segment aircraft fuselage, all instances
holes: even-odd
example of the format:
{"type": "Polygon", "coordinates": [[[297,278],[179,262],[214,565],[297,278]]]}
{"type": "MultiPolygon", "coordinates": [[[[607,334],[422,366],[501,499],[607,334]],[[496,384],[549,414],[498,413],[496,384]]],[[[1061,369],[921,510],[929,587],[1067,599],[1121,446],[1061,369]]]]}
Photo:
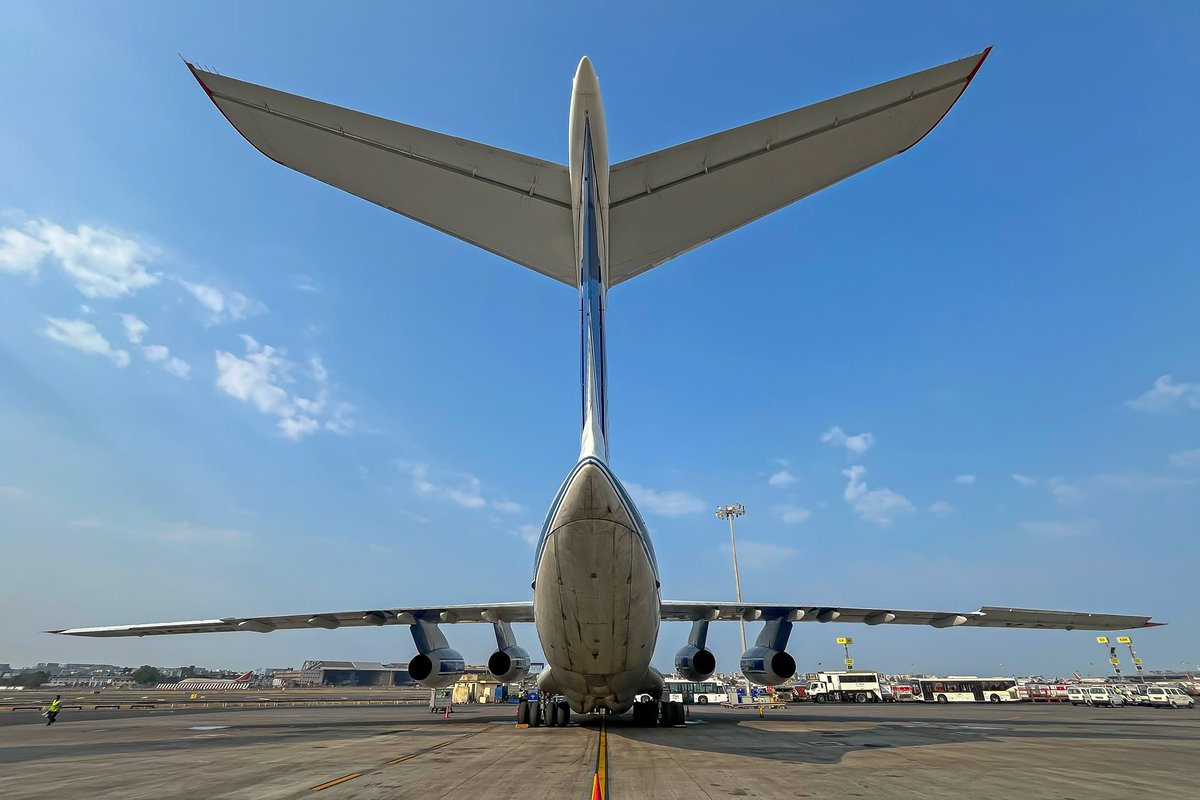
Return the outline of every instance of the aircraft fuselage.
{"type": "Polygon", "coordinates": [[[574,78],[570,122],[570,175],[581,306],[581,457],[565,480],[547,514],[535,557],[534,604],[537,633],[550,668],[541,681],[544,690],[563,694],[577,713],[606,709],[619,714],[631,707],[638,692],[654,690],[659,679],[649,667],[658,635],[660,598],[657,566],[648,531],[633,502],[608,465],[605,341],[604,330],[608,259],[608,171],[607,138],[598,82],[589,60],[584,57],[574,78]]]}

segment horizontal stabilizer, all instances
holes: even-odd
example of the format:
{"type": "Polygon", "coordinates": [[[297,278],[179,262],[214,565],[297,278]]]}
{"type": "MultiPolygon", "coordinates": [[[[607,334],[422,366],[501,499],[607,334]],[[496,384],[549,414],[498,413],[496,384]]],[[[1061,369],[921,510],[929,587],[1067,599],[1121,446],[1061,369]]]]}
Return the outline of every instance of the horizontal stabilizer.
{"type": "Polygon", "coordinates": [[[1079,612],[1008,608],[985,606],[973,612],[895,610],[883,608],[860,608],[836,606],[762,605],[688,601],[662,601],[661,619],[671,621],[721,620],[755,620],[785,617],[795,622],[820,622],[927,625],[940,628],[959,627],[991,627],[1069,630],[1121,630],[1160,626],[1166,623],[1153,622],[1150,617],[1079,612]]]}
{"type": "Polygon", "coordinates": [[[577,286],[569,174],[564,166],[339,107],[200,70],[189,64],[189,69],[224,116],[260,152],[283,165],[461,239],[569,285],[577,286]]]}
{"type": "Polygon", "coordinates": [[[981,53],[836,98],[686,143],[615,165],[610,174],[610,286],[621,283],[694,248],[909,149],[936,126],[961,95],[989,52],[981,53]]]}

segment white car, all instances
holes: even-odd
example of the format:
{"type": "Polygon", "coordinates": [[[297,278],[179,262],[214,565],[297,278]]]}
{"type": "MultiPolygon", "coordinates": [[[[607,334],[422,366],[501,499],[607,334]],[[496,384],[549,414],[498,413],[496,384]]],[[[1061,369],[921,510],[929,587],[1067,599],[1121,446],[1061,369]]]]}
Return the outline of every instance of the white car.
{"type": "Polygon", "coordinates": [[[1106,686],[1094,686],[1087,689],[1087,700],[1089,705],[1096,706],[1119,707],[1125,704],[1123,696],[1114,689],[1106,686]]]}
{"type": "Polygon", "coordinates": [[[1194,708],[1195,700],[1178,688],[1152,686],[1147,688],[1147,696],[1149,705],[1156,707],[1185,708],[1194,708]]]}

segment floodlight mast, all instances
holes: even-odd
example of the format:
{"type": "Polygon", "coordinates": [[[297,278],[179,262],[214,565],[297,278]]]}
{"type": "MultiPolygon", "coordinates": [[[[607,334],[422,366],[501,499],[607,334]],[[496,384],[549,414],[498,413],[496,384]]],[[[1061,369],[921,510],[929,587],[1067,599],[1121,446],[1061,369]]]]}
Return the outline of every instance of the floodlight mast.
{"type": "MultiPolygon", "coordinates": [[[[715,515],[719,518],[728,520],[730,530],[733,567],[735,579],[736,599],[740,606],[742,601],[734,529],[734,519],[745,514],[745,508],[741,503],[718,506],[715,515]]],[[[744,617],[739,621],[742,651],[744,654],[747,648],[744,617]]]]}

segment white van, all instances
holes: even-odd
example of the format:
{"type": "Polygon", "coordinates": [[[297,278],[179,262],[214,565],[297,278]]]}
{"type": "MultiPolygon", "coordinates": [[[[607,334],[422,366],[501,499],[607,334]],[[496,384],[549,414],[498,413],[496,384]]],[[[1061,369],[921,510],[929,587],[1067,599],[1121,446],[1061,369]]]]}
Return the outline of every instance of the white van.
{"type": "Polygon", "coordinates": [[[1096,706],[1118,707],[1124,705],[1125,701],[1121,694],[1111,687],[1105,686],[1093,686],[1088,688],[1087,692],[1089,705],[1096,706]]]}
{"type": "Polygon", "coordinates": [[[1088,704],[1088,687],[1084,686],[1074,685],[1067,687],[1067,696],[1072,705],[1084,705],[1088,704]]]}
{"type": "Polygon", "coordinates": [[[1171,687],[1149,686],[1147,690],[1147,696],[1150,705],[1156,707],[1183,708],[1194,708],[1195,700],[1177,688],[1171,687]]]}

